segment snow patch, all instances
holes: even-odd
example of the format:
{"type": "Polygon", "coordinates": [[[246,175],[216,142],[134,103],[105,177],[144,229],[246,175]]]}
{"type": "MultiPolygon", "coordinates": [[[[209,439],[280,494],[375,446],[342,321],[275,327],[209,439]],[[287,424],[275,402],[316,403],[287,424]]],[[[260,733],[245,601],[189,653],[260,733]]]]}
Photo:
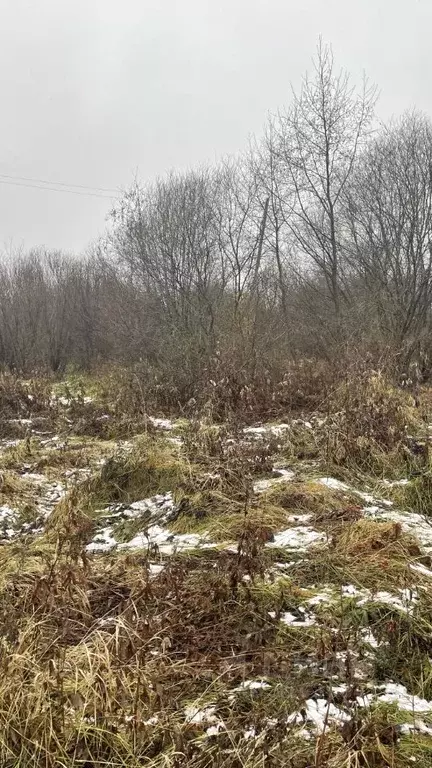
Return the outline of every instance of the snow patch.
{"type": "Polygon", "coordinates": [[[297,526],[289,528],[274,535],[274,540],[265,545],[271,547],[290,548],[303,551],[314,544],[326,542],[326,537],[325,533],[319,532],[308,526],[297,526]]]}
{"type": "Polygon", "coordinates": [[[148,416],[147,419],[155,428],[165,431],[170,431],[174,429],[174,425],[172,421],[168,419],[163,418],[159,418],[148,416]]]}
{"type": "Polygon", "coordinates": [[[232,693],[242,692],[246,690],[257,690],[270,688],[270,684],[264,680],[245,680],[237,687],[233,689],[232,693]]]}
{"type": "MultiPolygon", "coordinates": [[[[289,612],[285,612],[280,615],[279,620],[283,623],[290,626],[297,627],[308,627],[316,625],[316,618],[313,616],[309,616],[305,614],[300,618],[289,612]]],[[[276,612],[272,611],[268,613],[271,618],[276,618],[276,612]]],[[[303,611],[299,608],[300,613],[303,611]]]]}
{"type": "Polygon", "coordinates": [[[347,492],[351,490],[348,485],[334,478],[330,477],[323,477],[318,480],[318,482],[325,486],[334,490],[338,490],[347,492]]]}
{"type": "Polygon", "coordinates": [[[90,552],[103,552],[111,550],[113,547],[117,546],[117,541],[112,535],[112,528],[107,528],[98,532],[93,541],[86,546],[86,550],[90,552]]]}
{"type": "Polygon", "coordinates": [[[398,523],[402,526],[402,530],[416,537],[426,552],[432,550],[432,526],[429,520],[420,514],[412,512],[405,512],[380,510],[376,515],[381,519],[391,522],[398,523]]]}
{"type": "Polygon", "coordinates": [[[308,699],[301,711],[290,715],[287,720],[287,724],[311,724],[316,733],[322,733],[329,724],[341,724],[350,720],[350,716],[345,712],[323,698],[317,699],[308,699]]]}
{"type": "Polygon", "coordinates": [[[428,712],[432,711],[432,703],[415,695],[409,694],[405,686],[391,682],[377,689],[374,693],[366,694],[362,696],[358,696],[356,700],[359,707],[369,707],[377,702],[383,702],[397,705],[399,709],[412,712],[428,712]]]}
{"type": "Polygon", "coordinates": [[[288,430],[290,430],[290,425],[286,423],[281,423],[277,424],[268,424],[257,426],[244,427],[243,432],[246,435],[254,436],[271,435],[276,437],[280,437],[288,430]]]}
{"type": "Polygon", "coordinates": [[[213,722],[217,719],[215,716],[215,711],[216,709],[214,705],[200,706],[196,704],[192,704],[185,707],[184,711],[186,722],[196,724],[200,724],[206,722],[213,722]]]}
{"type": "Polygon", "coordinates": [[[276,476],[256,481],[254,484],[253,489],[256,493],[264,492],[276,484],[285,482],[290,481],[294,478],[295,474],[292,470],[284,469],[279,469],[275,468],[273,471],[276,476]]]}
{"type": "Polygon", "coordinates": [[[138,548],[157,547],[162,554],[171,554],[197,548],[211,548],[216,545],[209,540],[207,531],[200,534],[173,534],[169,530],[158,525],[154,525],[149,527],[146,533],[137,534],[131,541],[120,544],[119,548],[127,549],[132,548],[138,548]]]}

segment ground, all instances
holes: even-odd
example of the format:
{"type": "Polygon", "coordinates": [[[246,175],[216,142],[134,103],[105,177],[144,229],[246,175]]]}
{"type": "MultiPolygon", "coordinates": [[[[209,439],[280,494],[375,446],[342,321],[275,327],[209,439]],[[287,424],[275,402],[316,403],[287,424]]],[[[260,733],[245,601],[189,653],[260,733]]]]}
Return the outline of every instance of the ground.
{"type": "Polygon", "coordinates": [[[392,402],[394,424],[383,435],[382,410],[372,412],[375,432],[364,428],[356,415],[288,414],[276,423],[215,424],[205,419],[188,420],[146,415],[127,422],[89,387],[87,394],[56,386],[36,414],[37,397],[24,381],[17,402],[4,411],[0,457],[0,766],[220,766],[359,767],[416,765],[425,768],[432,764],[432,546],[427,413],[400,412],[399,394],[392,402]]]}

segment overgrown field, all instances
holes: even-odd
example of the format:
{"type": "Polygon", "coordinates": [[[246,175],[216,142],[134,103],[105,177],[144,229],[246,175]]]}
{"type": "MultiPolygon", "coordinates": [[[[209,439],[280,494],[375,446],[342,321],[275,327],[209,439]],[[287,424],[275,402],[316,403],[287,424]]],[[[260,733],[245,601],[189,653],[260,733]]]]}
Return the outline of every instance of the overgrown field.
{"type": "Polygon", "coordinates": [[[42,378],[25,381],[5,375],[0,378],[0,762],[2,768],[114,767],[335,768],[432,766],[432,474],[429,454],[432,420],[429,416],[430,391],[421,392],[417,402],[377,374],[361,374],[332,389],[317,412],[288,412],[276,423],[245,423],[233,414],[216,423],[211,404],[187,419],[148,412],[136,386],[71,381],[60,386],[42,378]]]}

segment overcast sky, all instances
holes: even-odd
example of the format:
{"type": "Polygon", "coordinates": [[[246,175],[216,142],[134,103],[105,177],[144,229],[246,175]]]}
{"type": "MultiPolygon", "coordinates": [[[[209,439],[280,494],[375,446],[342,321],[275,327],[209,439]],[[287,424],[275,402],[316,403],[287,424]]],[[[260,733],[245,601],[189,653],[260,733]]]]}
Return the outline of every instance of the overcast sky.
{"type": "MultiPolygon", "coordinates": [[[[380,87],[379,116],[384,119],[414,105],[432,114],[432,79],[431,54],[432,0],[0,0],[0,175],[9,176],[112,189],[128,186],[136,172],[143,181],[174,167],[184,168],[242,150],[251,133],[260,133],[268,112],[288,102],[291,82],[296,86],[310,63],[319,35],[333,46],[336,62],[360,78],[363,70],[380,87]]],[[[42,245],[78,251],[103,231],[111,200],[0,183],[0,243],[7,247],[42,245]]]]}

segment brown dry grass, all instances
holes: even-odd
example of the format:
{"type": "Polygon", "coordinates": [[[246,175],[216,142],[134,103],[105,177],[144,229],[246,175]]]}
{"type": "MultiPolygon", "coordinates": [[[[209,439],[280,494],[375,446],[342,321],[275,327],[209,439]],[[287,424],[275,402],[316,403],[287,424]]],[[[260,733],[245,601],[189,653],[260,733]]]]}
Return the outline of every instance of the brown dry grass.
{"type": "MultiPolygon", "coordinates": [[[[183,455],[169,442],[146,435],[127,453],[117,453],[59,504],[43,536],[9,542],[0,546],[0,765],[9,768],[84,768],[94,767],[203,768],[405,768],[414,754],[419,768],[431,766],[431,740],[416,734],[400,738],[399,724],[411,716],[386,705],[359,711],[352,703],[364,683],[355,677],[355,667],[364,668],[375,682],[393,679],[404,683],[411,692],[432,697],[431,590],[429,579],[410,570],[411,562],[425,562],[417,542],[396,525],[361,519],[357,497],[321,486],[309,479],[278,485],[260,497],[252,492],[253,479],[267,473],[278,451],[276,444],[249,444],[235,426],[228,429],[192,426],[183,455]],[[213,539],[233,541],[232,549],[196,551],[168,557],[146,552],[89,555],[85,545],[92,538],[96,511],[103,505],[117,501],[129,502],[163,490],[173,491],[179,505],[173,531],[208,529],[213,539]],[[346,583],[373,590],[419,587],[420,597],[414,613],[404,615],[378,605],[357,606],[353,600],[338,600],[316,609],[314,624],[294,627],[280,620],[286,612],[296,615],[321,586],[329,584],[335,593],[346,583]],[[287,516],[311,513],[310,526],[328,531],[329,544],[312,547],[298,556],[265,547],[273,533],[288,526],[287,516]],[[289,714],[302,711],[307,700],[323,696],[354,714],[348,727],[328,722],[322,735],[298,736],[304,726],[287,724],[289,714]],[[225,725],[219,733],[205,733],[211,722],[195,722],[186,716],[186,706],[214,706],[214,717],[225,725]],[[366,656],[360,630],[372,627],[381,644],[375,655],[366,656]],[[245,680],[267,680],[269,688],[232,692],[245,680]],[[332,687],[345,682],[347,693],[336,700],[332,687]],[[297,561],[282,572],[276,562],[293,559],[297,561]]],[[[386,386],[368,381],[349,414],[337,418],[338,435],[354,448],[353,464],[364,467],[364,446],[358,446],[358,436],[376,415],[375,428],[367,433],[367,445],[389,456],[403,443],[402,418],[392,392],[386,406],[386,386]],[[372,401],[361,418],[362,402],[372,401]],[[385,427],[385,417],[396,424],[385,427]]],[[[93,441],[87,459],[95,459],[101,443],[93,441]]],[[[75,450],[70,448],[61,461],[75,463],[75,450]]],[[[13,481],[4,485],[5,499],[13,497],[13,481]]],[[[338,459],[347,469],[348,456],[338,459]]],[[[84,448],[78,464],[87,460],[84,448]]]]}

